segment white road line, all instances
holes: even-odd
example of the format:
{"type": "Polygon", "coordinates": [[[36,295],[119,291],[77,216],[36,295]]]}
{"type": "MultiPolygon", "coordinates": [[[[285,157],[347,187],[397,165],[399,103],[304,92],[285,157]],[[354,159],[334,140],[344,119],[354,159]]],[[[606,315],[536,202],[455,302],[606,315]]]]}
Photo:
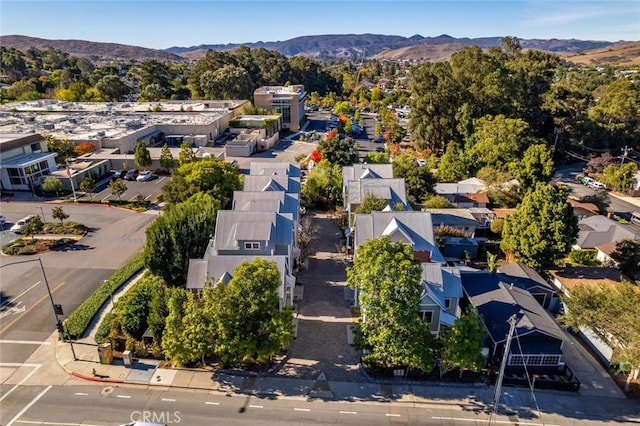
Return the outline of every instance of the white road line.
{"type": "Polygon", "coordinates": [[[307,412],[312,411],[308,408],[294,408],[295,411],[300,411],[307,412]]]}
{"type": "Polygon", "coordinates": [[[36,341],[16,340],[0,340],[0,344],[4,343],[7,344],[14,344],[33,345],[51,345],[51,342],[47,341],[36,341]]]}
{"type": "Polygon", "coordinates": [[[11,303],[28,292],[32,289],[42,283],[39,281],[21,293],[11,299],[6,301],[1,305],[0,306],[3,306],[7,304],[11,303]]]}
{"type": "Polygon", "coordinates": [[[206,401],[205,404],[208,405],[221,405],[219,404],[221,403],[217,402],[206,401]]]}
{"type": "Polygon", "coordinates": [[[131,397],[132,396],[124,395],[116,395],[117,398],[130,399],[131,397]]]}
{"type": "MultiPolygon", "coordinates": [[[[464,418],[446,417],[441,417],[435,416],[431,418],[437,420],[458,421],[484,423],[489,423],[489,419],[464,418]]],[[[558,425],[543,423],[538,423],[526,422],[518,421],[517,424],[524,426],[560,426],[558,425]]],[[[491,420],[492,424],[496,423],[501,424],[515,424],[511,421],[499,420],[491,420]]]]}
{"type": "Polygon", "coordinates": [[[46,388],[32,400],[21,410],[17,413],[15,417],[7,423],[7,426],[11,426],[13,424],[32,406],[50,390],[50,389],[54,386],[50,385],[46,388]]]}
{"type": "Polygon", "coordinates": [[[354,415],[358,413],[354,411],[339,411],[340,414],[354,414],[354,415]]]}
{"type": "Polygon", "coordinates": [[[32,371],[18,383],[15,385],[8,391],[0,397],[0,401],[2,401],[10,394],[14,391],[33,375],[37,371],[41,364],[22,364],[6,363],[4,364],[0,364],[0,367],[11,367],[15,366],[20,367],[20,366],[35,367],[33,371],[32,371]]]}
{"type": "Polygon", "coordinates": [[[262,409],[264,407],[261,405],[249,405],[249,408],[258,408],[262,409]]]}
{"type": "Polygon", "coordinates": [[[162,401],[171,402],[176,402],[176,399],[166,398],[162,398],[162,401]]]}
{"type": "Polygon", "coordinates": [[[75,393],[74,394],[74,395],[81,396],[87,396],[90,394],[81,392],[77,392],[75,393]]]}
{"type": "Polygon", "coordinates": [[[388,417],[401,417],[401,415],[399,414],[385,413],[385,416],[388,417]]]}

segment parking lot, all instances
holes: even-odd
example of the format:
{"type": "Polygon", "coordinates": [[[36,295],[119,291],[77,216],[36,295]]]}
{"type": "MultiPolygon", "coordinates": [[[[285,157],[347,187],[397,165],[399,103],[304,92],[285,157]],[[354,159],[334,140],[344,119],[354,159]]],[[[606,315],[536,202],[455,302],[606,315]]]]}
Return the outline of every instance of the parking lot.
{"type": "MultiPolygon", "coordinates": [[[[153,201],[162,192],[162,188],[170,178],[169,176],[158,176],[158,178],[146,182],[130,181],[123,180],[128,189],[120,197],[121,200],[132,200],[141,196],[146,200],[153,201]]],[[[98,183],[98,188],[92,197],[104,201],[115,200],[119,198],[111,193],[108,185],[111,179],[107,179],[98,183]]]]}

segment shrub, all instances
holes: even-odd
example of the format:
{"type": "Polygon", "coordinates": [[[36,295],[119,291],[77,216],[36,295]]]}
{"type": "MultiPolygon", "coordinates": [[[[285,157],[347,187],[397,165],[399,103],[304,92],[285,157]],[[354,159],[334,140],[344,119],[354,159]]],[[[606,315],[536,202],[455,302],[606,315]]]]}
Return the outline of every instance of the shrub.
{"type": "Polygon", "coordinates": [[[591,266],[595,264],[596,256],[596,250],[573,250],[569,253],[569,257],[572,262],[580,265],[591,266]]]}
{"type": "Polygon", "coordinates": [[[96,330],[95,339],[96,343],[104,343],[108,341],[109,334],[111,330],[112,323],[116,316],[114,312],[108,312],[105,316],[99,326],[97,332],[96,330]]]}
{"type": "Polygon", "coordinates": [[[144,267],[144,262],[145,252],[141,251],[131,258],[124,266],[119,269],[106,281],[69,316],[65,321],[69,335],[73,338],[78,338],[82,336],[92,319],[99,310],[110,298],[111,294],[123,285],[134,275],[144,267]]]}

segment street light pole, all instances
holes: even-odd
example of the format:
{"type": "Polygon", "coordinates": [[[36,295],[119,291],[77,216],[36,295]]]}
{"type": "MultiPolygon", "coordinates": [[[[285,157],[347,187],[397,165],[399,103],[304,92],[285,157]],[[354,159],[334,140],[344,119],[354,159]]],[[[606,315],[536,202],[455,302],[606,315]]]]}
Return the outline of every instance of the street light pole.
{"type": "Polygon", "coordinates": [[[45,216],[43,211],[42,206],[37,206],[38,209],[39,207],[41,214],[43,223],[46,222],[45,216]]]}
{"type": "MultiPolygon", "coordinates": [[[[41,258],[39,256],[38,258],[8,263],[0,266],[0,268],[7,266],[26,263],[33,262],[38,262],[41,270],[48,295],[52,306],[54,317],[56,324],[56,328],[59,332],[64,341],[65,339],[65,334],[62,321],[59,318],[57,309],[51,291],[41,258]]],[[[74,360],[77,360],[72,341],[68,338],[71,348],[73,354],[74,360]]]]}

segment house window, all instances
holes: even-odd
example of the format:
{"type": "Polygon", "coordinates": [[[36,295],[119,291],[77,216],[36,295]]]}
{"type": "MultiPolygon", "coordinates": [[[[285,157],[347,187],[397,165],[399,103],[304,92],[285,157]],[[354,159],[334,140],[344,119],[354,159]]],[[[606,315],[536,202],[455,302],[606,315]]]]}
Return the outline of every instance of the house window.
{"type": "Polygon", "coordinates": [[[445,308],[448,309],[450,308],[451,304],[451,299],[447,299],[449,298],[445,299],[445,308]]]}
{"type": "Polygon", "coordinates": [[[258,242],[245,242],[244,244],[244,248],[247,250],[259,250],[260,248],[260,243],[258,242]]]}
{"type": "Polygon", "coordinates": [[[33,143],[35,144],[31,144],[30,149],[31,147],[31,152],[41,152],[41,147],[40,143],[33,143]]]}
{"type": "Polygon", "coordinates": [[[433,320],[433,311],[424,311],[426,312],[422,312],[422,317],[425,322],[429,324],[431,324],[433,320]]]}

